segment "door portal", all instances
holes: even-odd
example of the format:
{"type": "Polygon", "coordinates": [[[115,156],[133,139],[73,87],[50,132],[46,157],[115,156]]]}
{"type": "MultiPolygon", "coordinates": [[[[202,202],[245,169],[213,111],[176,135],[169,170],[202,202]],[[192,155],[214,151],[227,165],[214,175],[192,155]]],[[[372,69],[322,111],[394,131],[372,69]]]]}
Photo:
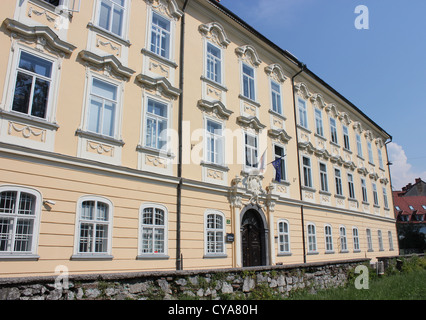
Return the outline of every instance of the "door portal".
{"type": "Polygon", "coordinates": [[[251,209],[244,214],[241,226],[242,238],[242,251],[243,265],[244,267],[253,266],[261,266],[266,264],[265,241],[265,229],[261,218],[256,210],[251,209]]]}

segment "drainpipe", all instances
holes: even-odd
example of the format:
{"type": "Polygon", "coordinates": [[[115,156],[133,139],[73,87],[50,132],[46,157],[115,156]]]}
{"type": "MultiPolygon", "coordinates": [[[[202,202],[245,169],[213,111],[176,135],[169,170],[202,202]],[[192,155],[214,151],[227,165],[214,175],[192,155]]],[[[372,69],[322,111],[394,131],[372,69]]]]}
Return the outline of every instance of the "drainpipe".
{"type": "Polygon", "coordinates": [[[185,24],[185,11],[189,0],[185,0],[182,11],[183,13],[181,19],[180,46],[179,76],[179,88],[181,91],[179,98],[178,121],[178,153],[177,176],[179,180],[177,187],[177,206],[176,215],[177,213],[176,222],[176,270],[183,270],[183,257],[181,251],[181,205],[182,183],[182,133],[183,111],[183,98],[184,76],[184,46],[185,24]]]}
{"type": "Polygon", "coordinates": [[[293,104],[294,108],[294,121],[296,133],[296,145],[297,153],[298,173],[299,185],[300,199],[302,203],[301,206],[301,216],[302,232],[303,254],[303,260],[305,264],[306,262],[306,247],[305,240],[304,217],[304,212],[303,199],[301,173],[300,161],[299,152],[298,136],[297,129],[297,112],[295,95],[294,90],[294,79],[301,73],[305,70],[306,66],[305,64],[301,63],[299,63],[300,71],[293,76],[292,79],[293,104]]]}

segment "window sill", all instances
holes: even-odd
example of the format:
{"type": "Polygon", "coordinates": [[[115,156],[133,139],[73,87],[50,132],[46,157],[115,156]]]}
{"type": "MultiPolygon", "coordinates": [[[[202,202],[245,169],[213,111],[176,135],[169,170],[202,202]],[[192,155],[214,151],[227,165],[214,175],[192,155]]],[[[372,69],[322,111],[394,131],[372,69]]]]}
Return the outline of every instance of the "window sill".
{"type": "Polygon", "coordinates": [[[172,68],[176,69],[178,66],[178,64],[177,63],[173,61],[163,57],[147,49],[143,48],[141,51],[141,53],[152,58],[156,59],[172,68]]]}
{"type": "Polygon", "coordinates": [[[347,198],[345,196],[337,194],[335,194],[334,197],[340,199],[344,200],[347,198]]]}
{"type": "Polygon", "coordinates": [[[0,257],[0,261],[38,261],[40,257],[39,255],[33,254],[9,253],[11,254],[1,254],[0,257]]]}
{"type": "Polygon", "coordinates": [[[44,128],[49,130],[56,131],[58,130],[59,126],[57,123],[53,123],[41,118],[36,117],[14,111],[7,111],[0,109],[0,117],[3,118],[12,120],[25,122],[27,124],[44,128]]]}
{"type": "Polygon", "coordinates": [[[73,254],[70,259],[78,261],[79,260],[113,260],[113,256],[112,255],[104,254],[73,254]]]}
{"type": "Polygon", "coordinates": [[[304,191],[315,192],[316,192],[316,189],[312,187],[307,186],[303,186],[301,187],[304,191]]]}
{"type": "Polygon", "coordinates": [[[342,250],[338,253],[349,253],[349,250],[342,250]]]}
{"type": "Polygon", "coordinates": [[[228,257],[227,254],[206,254],[202,257],[205,259],[209,259],[222,258],[226,258],[228,257]]]}
{"type": "Polygon", "coordinates": [[[102,135],[97,133],[86,131],[80,130],[82,129],[77,129],[75,133],[75,135],[85,138],[93,139],[106,143],[112,144],[118,146],[122,146],[125,144],[123,140],[119,140],[109,136],[102,135]]]}
{"type": "Polygon", "coordinates": [[[271,115],[276,116],[285,121],[286,120],[288,119],[282,114],[271,109],[268,110],[268,111],[271,115]]]}
{"type": "Polygon", "coordinates": [[[239,94],[239,96],[238,97],[246,102],[247,102],[254,105],[258,107],[262,106],[261,105],[260,103],[250,98],[243,96],[245,95],[239,94]]]}
{"type": "Polygon", "coordinates": [[[281,252],[283,253],[279,253],[276,255],[280,257],[281,256],[292,256],[292,253],[290,252],[281,252]]]}
{"type": "Polygon", "coordinates": [[[175,156],[171,151],[167,151],[167,152],[161,149],[156,149],[149,147],[145,147],[141,145],[138,145],[136,148],[137,151],[142,152],[147,154],[161,157],[170,159],[174,159],[175,157],[175,156]]]}
{"type": "Polygon", "coordinates": [[[331,251],[326,251],[323,253],[328,254],[333,254],[336,252],[333,250],[331,251]]]}
{"type": "Polygon", "coordinates": [[[327,141],[327,139],[323,136],[317,133],[314,133],[314,136],[324,141],[327,141]]]}
{"type": "Polygon", "coordinates": [[[204,76],[201,76],[200,79],[201,80],[208,83],[213,86],[214,86],[219,89],[226,92],[228,91],[228,88],[224,85],[208,78],[204,76]]]}
{"type": "Polygon", "coordinates": [[[330,145],[332,145],[338,148],[342,147],[337,143],[330,140],[330,145]]]}
{"type": "Polygon", "coordinates": [[[168,260],[170,257],[168,255],[162,254],[139,254],[136,258],[136,260],[168,260]]]}
{"type": "Polygon", "coordinates": [[[312,131],[308,129],[309,128],[303,126],[299,124],[296,125],[298,129],[302,129],[304,131],[310,134],[312,133],[312,131]]]}
{"type": "Polygon", "coordinates": [[[200,166],[208,167],[209,168],[218,170],[222,171],[227,172],[229,171],[229,167],[227,166],[222,165],[208,162],[204,161],[201,161],[200,164],[200,166]]]}
{"type": "Polygon", "coordinates": [[[307,252],[307,255],[317,255],[320,253],[317,251],[310,251],[312,252],[307,252]]]}
{"type": "Polygon", "coordinates": [[[319,190],[319,194],[326,195],[327,196],[331,196],[332,195],[329,191],[319,190]]]}
{"type": "Polygon", "coordinates": [[[132,46],[131,45],[130,41],[125,39],[110,32],[97,26],[90,22],[89,22],[87,26],[91,31],[94,31],[100,33],[104,36],[111,38],[116,41],[128,47],[132,46]]]}

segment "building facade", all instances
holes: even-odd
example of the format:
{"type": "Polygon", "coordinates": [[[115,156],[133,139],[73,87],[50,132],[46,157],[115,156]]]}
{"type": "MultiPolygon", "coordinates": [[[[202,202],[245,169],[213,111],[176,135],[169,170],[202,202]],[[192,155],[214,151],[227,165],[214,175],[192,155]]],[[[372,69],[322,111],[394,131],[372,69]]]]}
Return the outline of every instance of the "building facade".
{"type": "Polygon", "coordinates": [[[60,265],[73,274],[217,268],[316,262],[392,255],[398,252],[386,147],[392,137],[288,52],[279,48],[215,0],[16,0],[1,2],[1,42],[0,85],[1,90],[0,128],[0,277],[12,277],[54,274],[60,265]]]}

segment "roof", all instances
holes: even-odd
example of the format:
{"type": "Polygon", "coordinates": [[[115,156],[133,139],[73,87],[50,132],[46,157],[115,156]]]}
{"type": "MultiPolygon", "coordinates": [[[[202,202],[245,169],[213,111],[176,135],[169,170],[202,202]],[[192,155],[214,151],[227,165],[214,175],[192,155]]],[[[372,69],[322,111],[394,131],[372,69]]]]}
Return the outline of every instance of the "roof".
{"type": "MultiPolygon", "coordinates": [[[[404,196],[404,192],[400,191],[393,191],[393,197],[395,208],[395,216],[397,219],[399,215],[407,216],[407,215],[411,216],[414,215],[423,216],[423,220],[426,213],[426,196],[404,196]]],[[[412,216],[409,221],[414,222],[424,223],[424,221],[416,221],[412,216]]]]}
{"type": "Polygon", "coordinates": [[[392,140],[392,136],[388,133],[376,123],[372,120],[363,112],[345,97],[318,76],[311,70],[302,62],[298,60],[295,56],[286,50],[284,50],[261,34],[247,23],[231,11],[224,6],[220,4],[218,0],[206,0],[215,7],[219,9],[223,13],[235,21],[243,27],[261,40],[270,46],[279,53],[295,64],[300,68],[304,67],[304,72],[309,75],[318,82],[346,103],[357,112],[366,119],[378,130],[387,137],[392,140]]]}

